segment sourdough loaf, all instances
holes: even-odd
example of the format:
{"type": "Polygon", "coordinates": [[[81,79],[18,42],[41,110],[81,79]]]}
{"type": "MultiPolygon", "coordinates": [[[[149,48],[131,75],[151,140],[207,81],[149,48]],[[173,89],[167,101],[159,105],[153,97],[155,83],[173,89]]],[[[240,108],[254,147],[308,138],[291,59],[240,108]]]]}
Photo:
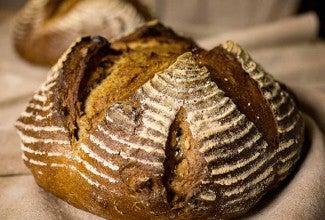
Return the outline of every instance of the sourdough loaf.
{"type": "Polygon", "coordinates": [[[130,35],[111,43],[100,37],[83,37],[70,47],[50,72],[47,80],[35,94],[16,124],[22,143],[23,158],[27,167],[32,171],[36,181],[41,187],[77,207],[109,219],[226,219],[242,215],[254,206],[266,192],[275,186],[291,172],[299,159],[304,140],[304,122],[295,100],[288,90],[253,61],[246,51],[236,44],[230,41],[209,51],[201,49],[191,40],[177,35],[171,30],[156,22],[151,22],[130,35]]]}
{"type": "Polygon", "coordinates": [[[131,32],[146,21],[151,19],[152,17],[147,8],[137,0],[29,0],[26,5],[17,16],[14,34],[14,44],[17,51],[22,57],[34,63],[45,65],[54,65],[62,54],[77,37],[84,35],[96,34],[104,36],[109,39],[120,37],[131,32]]]}

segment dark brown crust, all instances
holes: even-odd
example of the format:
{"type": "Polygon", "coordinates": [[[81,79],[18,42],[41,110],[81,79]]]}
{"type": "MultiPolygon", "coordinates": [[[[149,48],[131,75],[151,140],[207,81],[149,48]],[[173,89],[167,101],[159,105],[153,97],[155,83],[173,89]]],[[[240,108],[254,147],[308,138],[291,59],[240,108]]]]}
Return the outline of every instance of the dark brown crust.
{"type": "Polygon", "coordinates": [[[261,91],[258,86],[257,82],[252,79],[242,68],[233,55],[228,53],[220,46],[219,46],[207,52],[203,51],[200,57],[201,57],[202,64],[207,66],[211,72],[211,76],[213,80],[226,94],[226,96],[230,97],[238,107],[258,128],[262,133],[270,146],[274,148],[279,145],[279,141],[275,117],[269,103],[263,96],[261,91]]]}
{"type": "MultiPolygon", "coordinates": [[[[180,42],[184,41],[189,43],[190,44],[195,45],[195,42],[189,38],[184,37],[180,36],[173,31],[172,29],[165,26],[157,20],[152,20],[145,25],[137,29],[132,33],[126,36],[121,38],[114,42],[114,45],[118,45],[120,43],[125,44],[137,42],[145,42],[149,40],[156,39],[154,40],[160,39],[161,44],[162,43],[167,43],[173,41],[180,41],[180,42]]],[[[193,45],[193,49],[195,48],[193,45]]]]}
{"type": "MultiPolygon", "coordinates": [[[[237,198],[237,195],[224,196],[224,190],[232,190],[237,187],[213,183],[218,180],[241,174],[255,166],[255,161],[249,162],[247,166],[239,167],[235,172],[222,173],[216,178],[211,173],[213,169],[219,166],[236,164],[240,160],[256,153],[263,155],[256,161],[262,161],[278,149],[279,143],[294,137],[298,154],[303,143],[303,118],[297,119],[297,126],[283,135],[279,135],[279,123],[275,123],[275,115],[270,104],[264,97],[258,85],[241,66],[235,57],[219,46],[208,52],[197,47],[190,39],[180,37],[171,30],[156,22],[152,22],[128,36],[110,44],[102,37],[84,37],[71,48],[69,52],[56,67],[59,74],[54,87],[48,93],[53,92],[41,108],[53,100],[53,108],[46,110],[54,114],[45,123],[32,118],[21,117],[18,121],[28,125],[34,124],[40,126],[55,125],[68,129],[68,134],[56,132],[38,132],[17,127],[23,135],[36,138],[54,138],[69,142],[61,147],[54,144],[24,143],[30,148],[37,151],[52,150],[70,155],[66,157],[48,157],[38,153],[24,152],[29,162],[25,162],[33,173],[38,184],[48,191],[77,207],[109,219],[197,219],[232,218],[248,211],[270,188],[275,186],[283,176],[277,176],[268,184],[255,184],[263,188],[262,192],[233,207],[238,209],[225,210],[222,205],[237,198]],[[206,158],[211,152],[202,153],[199,148],[208,136],[199,141],[194,135],[186,118],[187,112],[181,107],[170,125],[166,145],[162,146],[153,141],[137,135],[140,128],[144,126],[142,118],[148,107],[140,102],[140,95],[135,93],[141,86],[152,79],[156,73],[163,71],[176,61],[178,57],[191,50],[196,62],[208,69],[212,81],[234,102],[240,113],[244,115],[256,126],[239,141],[226,145],[226,150],[232,150],[245,145],[250,137],[260,132],[263,137],[248,149],[224,159],[208,162],[206,158]],[[80,143],[85,144],[100,157],[107,158],[120,168],[117,172],[102,165],[82,149],[80,143]],[[144,146],[155,146],[150,154],[137,148],[131,148],[114,140],[114,136],[105,133],[105,129],[118,137],[122,137],[126,140],[144,146]],[[158,167],[136,162],[129,158],[159,162],[164,167],[158,167]],[[45,161],[54,166],[33,166],[34,161],[45,161]],[[90,139],[91,135],[101,141],[102,145],[109,147],[109,151],[90,139]],[[88,181],[70,167],[75,167],[90,178],[88,181]],[[119,180],[118,186],[107,180],[107,176],[119,180]],[[198,196],[209,191],[213,194],[205,194],[207,200],[200,200],[198,196]],[[128,152],[128,159],[121,158],[121,152],[128,152]],[[158,154],[156,149],[164,149],[164,155],[158,154]],[[66,165],[65,169],[58,170],[54,167],[66,165]],[[267,147],[261,148],[261,142],[267,142],[267,147]],[[96,171],[91,172],[90,165],[95,165],[96,171]],[[100,172],[103,178],[97,178],[100,172]],[[105,120],[108,115],[111,121],[105,120]],[[88,165],[79,161],[87,161],[88,165]],[[94,179],[98,182],[88,182],[94,179]],[[203,181],[209,182],[204,186],[203,181]]],[[[286,165],[280,159],[290,154],[293,150],[289,148],[259,166],[261,172],[270,167],[275,167],[270,174],[274,175],[286,165]]],[[[242,124],[217,134],[221,136],[235,135],[248,124],[242,124]]],[[[261,177],[259,171],[238,182],[244,182],[240,187],[261,177]]],[[[222,118],[225,123],[235,117],[236,112],[222,118]]],[[[28,111],[35,115],[46,115],[29,107],[28,111]]],[[[290,104],[279,107],[279,111],[287,112],[290,104]]],[[[300,115],[299,109],[294,108],[293,118],[300,115]]],[[[286,124],[296,119],[288,118],[280,122],[286,124]]],[[[244,188],[250,192],[255,188],[244,188]]],[[[38,95],[48,95],[43,91],[38,95]]],[[[32,103],[40,103],[33,98],[32,103]]],[[[289,160],[296,160],[300,155],[289,160]]]]}
{"type": "MultiPolygon", "coordinates": [[[[154,74],[163,70],[173,63],[179,55],[196,47],[195,43],[191,39],[182,38],[177,35],[170,29],[165,27],[161,24],[155,21],[138,29],[129,36],[116,41],[110,45],[113,49],[104,56],[97,62],[108,63],[114,63],[114,68],[107,68],[105,75],[106,79],[103,80],[99,89],[93,88],[91,98],[87,99],[88,104],[84,113],[91,111],[92,115],[87,116],[86,120],[93,121],[99,121],[93,119],[93,115],[97,115],[100,119],[105,109],[113,103],[119,101],[124,101],[132,95],[134,91],[152,78],[154,74]],[[111,94],[110,96],[102,95],[103,92],[111,94]]],[[[94,75],[95,68],[89,75],[94,75]]],[[[95,124],[93,122],[89,124],[95,124]]]]}

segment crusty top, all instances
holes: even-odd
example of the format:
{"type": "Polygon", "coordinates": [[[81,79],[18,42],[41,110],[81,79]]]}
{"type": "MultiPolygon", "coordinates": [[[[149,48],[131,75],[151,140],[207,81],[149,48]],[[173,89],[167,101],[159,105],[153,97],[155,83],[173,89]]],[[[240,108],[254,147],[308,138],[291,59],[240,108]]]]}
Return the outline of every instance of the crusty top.
{"type": "Polygon", "coordinates": [[[23,160],[33,173],[38,184],[47,190],[77,207],[110,219],[200,219],[231,218],[245,213],[260,200],[262,196],[289,174],[299,158],[304,138],[304,121],[294,99],[287,89],[268,74],[238,45],[230,41],[209,51],[202,50],[191,40],[179,36],[169,29],[156,22],[151,22],[134,33],[110,44],[103,37],[85,37],[76,42],[52,69],[47,80],[34,95],[26,110],[17,121],[16,126],[22,139],[23,160]]]}

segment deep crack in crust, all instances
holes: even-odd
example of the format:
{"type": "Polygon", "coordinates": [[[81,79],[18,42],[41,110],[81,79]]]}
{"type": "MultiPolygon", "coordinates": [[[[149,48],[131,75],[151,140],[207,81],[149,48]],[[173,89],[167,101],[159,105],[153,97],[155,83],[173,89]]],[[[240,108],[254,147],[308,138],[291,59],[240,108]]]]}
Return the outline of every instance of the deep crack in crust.
{"type": "Polygon", "coordinates": [[[28,107],[16,124],[23,143],[22,147],[25,163],[32,171],[38,184],[47,190],[77,207],[107,218],[120,219],[168,219],[231,218],[246,212],[271,188],[288,175],[299,158],[303,142],[304,124],[300,112],[290,94],[260,67],[237,45],[229,42],[210,51],[205,51],[197,47],[193,41],[176,35],[173,31],[153,21],[130,35],[110,44],[102,37],[85,37],[76,42],[53,68],[48,80],[34,96],[28,107]]]}

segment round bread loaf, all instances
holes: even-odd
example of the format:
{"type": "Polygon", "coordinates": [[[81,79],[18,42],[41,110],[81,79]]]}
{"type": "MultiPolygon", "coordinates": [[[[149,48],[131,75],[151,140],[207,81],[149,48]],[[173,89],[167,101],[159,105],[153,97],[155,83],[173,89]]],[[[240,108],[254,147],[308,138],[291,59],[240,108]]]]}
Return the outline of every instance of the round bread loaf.
{"type": "Polygon", "coordinates": [[[110,44],[103,37],[84,37],[74,43],[51,70],[47,80],[35,94],[15,125],[22,140],[23,159],[41,187],[77,207],[109,219],[226,219],[239,216],[253,207],[263,195],[285,178],[293,169],[300,156],[304,140],[304,122],[295,100],[286,87],[275,80],[253,61],[241,47],[230,41],[209,51],[201,49],[191,40],[179,36],[155,21],[137,30],[132,34],[110,44]]]}
{"type": "Polygon", "coordinates": [[[152,18],[147,8],[137,0],[30,0],[18,15],[14,32],[14,44],[17,51],[22,57],[34,63],[45,65],[52,65],[56,63],[59,58],[69,46],[77,37],[85,35],[96,34],[104,36],[109,39],[120,37],[131,32],[136,28],[152,18]]]}

